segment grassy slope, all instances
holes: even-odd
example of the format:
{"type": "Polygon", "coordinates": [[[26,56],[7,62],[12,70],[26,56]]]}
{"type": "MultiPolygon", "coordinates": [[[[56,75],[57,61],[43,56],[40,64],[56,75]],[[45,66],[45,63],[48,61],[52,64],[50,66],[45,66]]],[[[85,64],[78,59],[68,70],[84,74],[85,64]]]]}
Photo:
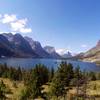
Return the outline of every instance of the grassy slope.
{"type": "MultiPolygon", "coordinates": [[[[90,96],[94,96],[96,100],[100,100],[100,80],[95,80],[97,81],[93,81],[89,82],[89,83],[87,87],[87,93],[86,94],[90,96]]],[[[69,97],[67,98],[72,98],[71,97],[76,95],[76,88],[74,86],[73,88],[69,90],[69,92],[67,96],[69,97]]],[[[43,85],[44,90],[42,91],[46,92],[49,92],[50,87],[47,85],[43,85]]],[[[72,99],[68,99],[70,100],[72,99]]]]}
{"type": "Polygon", "coordinates": [[[7,87],[8,88],[11,90],[11,93],[6,95],[7,98],[8,96],[9,100],[18,100],[18,98],[21,92],[21,90],[25,88],[24,84],[21,82],[16,82],[18,81],[14,82],[16,81],[11,81],[10,79],[4,78],[0,78],[1,81],[2,79],[4,83],[7,87]]]}
{"type": "Polygon", "coordinates": [[[100,96],[100,80],[96,80],[98,81],[91,81],[89,84],[87,92],[89,95],[100,96]]]}
{"type": "MultiPolygon", "coordinates": [[[[25,86],[24,86],[23,82],[19,82],[11,81],[10,79],[4,78],[0,78],[0,80],[3,80],[4,84],[10,89],[12,93],[10,94],[5,95],[10,99],[8,100],[20,100],[18,99],[20,94],[23,88],[24,90],[25,86]],[[17,85],[14,85],[15,84],[17,85]]],[[[88,86],[87,93],[88,95],[95,96],[100,96],[100,80],[96,80],[98,81],[91,81],[88,86]]],[[[48,85],[43,85],[44,90],[42,91],[47,92],[49,92],[49,88],[50,89],[48,85]]],[[[76,90],[75,88],[74,88],[69,91],[69,92],[73,94],[75,94],[76,90]]],[[[39,99],[39,98],[36,100],[41,100],[43,99],[39,99]]]]}

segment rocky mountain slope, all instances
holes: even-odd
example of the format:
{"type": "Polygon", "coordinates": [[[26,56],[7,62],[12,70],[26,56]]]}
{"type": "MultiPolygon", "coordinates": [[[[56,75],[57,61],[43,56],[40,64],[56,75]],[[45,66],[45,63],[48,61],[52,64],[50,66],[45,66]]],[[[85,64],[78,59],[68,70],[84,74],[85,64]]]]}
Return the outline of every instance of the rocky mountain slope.
{"type": "Polygon", "coordinates": [[[46,52],[47,52],[54,58],[58,58],[58,59],[62,57],[56,52],[56,51],[54,47],[50,46],[45,46],[44,48],[46,52]]]}
{"type": "Polygon", "coordinates": [[[40,43],[41,42],[35,41],[31,38],[29,37],[24,37],[29,43],[34,51],[41,57],[44,58],[51,58],[52,56],[44,50],[40,43]]]}
{"type": "Polygon", "coordinates": [[[96,45],[97,46],[95,46],[86,52],[81,54],[83,55],[80,56],[80,57],[83,61],[96,62],[94,63],[100,64],[100,40],[99,40],[96,45]]]}
{"type": "Polygon", "coordinates": [[[54,48],[49,46],[50,47],[47,47],[43,48],[40,43],[41,42],[35,41],[31,38],[29,37],[24,37],[20,34],[16,33],[18,34],[6,33],[4,33],[0,35],[0,57],[30,57],[34,58],[32,57],[39,58],[61,58],[56,52],[54,48]]]}
{"type": "MultiPolygon", "coordinates": [[[[3,37],[5,37],[8,42],[10,47],[12,48],[10,48],[14,53],[15,54],[11,56],[15,57],[38,57],[38,56],[32,49],[30,45],[23,37],[24,36],[19,35],[21,34],[16,34],[14,35],[10,33],[6,34],[8,33],[4,33],[3,35],[2,33],[3,37]]],[[[8,47],[8,44],[7,43],[3,41],[3,43],[5,43],[8,47]]]]}
{"type": "Polygon", "coordinates": [[[7,39],[7,38],[2,35],[0,35],[0,57],[4,57],[5,56],[9,57],[14,55],[15,54],[13,50],[12,46],[8,40],[7,39]]]}

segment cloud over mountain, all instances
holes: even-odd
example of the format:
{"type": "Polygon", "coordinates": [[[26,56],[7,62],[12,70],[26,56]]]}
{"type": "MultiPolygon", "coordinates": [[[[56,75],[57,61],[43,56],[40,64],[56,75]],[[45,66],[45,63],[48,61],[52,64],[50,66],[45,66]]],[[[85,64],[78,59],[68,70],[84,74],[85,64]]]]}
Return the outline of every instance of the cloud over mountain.
{"type": "Polygon", "coordinates": [[[11,14],[3,14],[5,15],[0,15],[0,23],[4,24],[5,26],[6,24],[9,25],[11,31],[15,32],[28,33],[32,32],[32,29],[26,26],[29,26],[27,25],[28,19],[26,18],[19,19],[17,16],[18,15],[13,14],[9,15],[11,14]]]}
{"type": "Polygon", "coordinates": [[[4,24],[16,21],[17,19],[16,15],[12,14],[13,15],[3,14],[5,15],[1,15],[1,19],[2,17],[1,22],[4,24]]]}

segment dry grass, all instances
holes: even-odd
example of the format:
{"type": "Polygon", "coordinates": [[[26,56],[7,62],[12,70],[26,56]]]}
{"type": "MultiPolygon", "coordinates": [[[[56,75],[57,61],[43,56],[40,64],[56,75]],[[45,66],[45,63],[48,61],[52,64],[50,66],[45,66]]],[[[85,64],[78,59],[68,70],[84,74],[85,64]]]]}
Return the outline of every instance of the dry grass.
{"type": "Polygon", "coordinates": [[[19,96],[19,95],[21,92],[23,88],[25,88],[24,84],[22,83],[24,82],[12,81],[10,79],[4,78],[0,78],[0,80],[2,80],[7,87],[8,88],[11,90],[11,93],[6,95],[6,97],[10,100],[18,100],[19,96]]]}
{"type": "Polygon", "coordinates": [[[44,92],[48,93],[50,89],[50,86],[48,85],[44,85],[42,86],[43,90],[42,92],[44,92]]]}
{"type": "MultiPolygon", "coordinates": [[[[0,80],[3,80],[4,84],[11,90],[11,94],[7,94],[6,96],[10,99],[8,100],[20,100],[18,99],[20,94],[23,88],[24,90],[25,88],[25,87],[23,83],[24,82],[12,81],[10,79],[4,78],[0,78],[0,80]]],[[[100,97],[100,80],[96,80],[98,81],[93,81],[89,82],[87,92],[87,94],[91,96],[100,97]]],[[[42,88],[43,88],[43,92],[44,92],[48,93],[50,89],[49,85],[47,84],[48,85],[43,85],[42,88]]],[[[76,89],[74,86],[73,88],[69,90],[69,94],[75,95],[76,93],[76,89]]],[[[39,98],[35,100],[43,100],[43,99],[39,97],[39,98]]],[[[95,99],[98,100],[100,99],[95,99]]]]}
{"type": "Polygon", "coordinates": [[[100,96],[100,80],[96,80],[98,81],[91,81],[88,86],[87,93],[88,95],[95,96],[100,96]]]}

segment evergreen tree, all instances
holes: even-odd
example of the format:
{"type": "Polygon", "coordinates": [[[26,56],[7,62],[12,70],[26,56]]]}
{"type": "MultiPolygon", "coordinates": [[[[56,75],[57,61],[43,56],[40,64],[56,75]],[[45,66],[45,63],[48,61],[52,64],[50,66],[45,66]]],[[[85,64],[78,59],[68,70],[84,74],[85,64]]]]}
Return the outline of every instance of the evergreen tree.
{"type": "Polygon", "coordinates": [[[36,65],[31,71],[30,69],[29,77],[26,83],[27,83],[27,88],[30,95],[30,98],[34,99],[39,96],[41,96],[41,86],[47,82],[48,82],[49,77],[49,73],[48,69],[43,65],[40,64],[36,65]]]}
{"type": "Polygon", "coordinates": [[[16,80],[17,80],[21,81],[22,79],[22,72],[20,67],[18,67],[18,69],[16,71],[16,80]]]}
{"type": "Polygon", "coordinates": [[[60,80],[64,83],[63,84],[65,87],[69,85],[70,82],[74,75],[73,71],[73,67],[72,64],[69,63],[68,65],[66,62],[62,62],[60,65],[60,66],[57,71],[57,72],[59,75],[60,80]]]}
{"type": "Polygon", "coordinates": [[[34,83],[33,81],[31,85],[31,82],[28,88],[30,92],[30,96],[33,100],[34,99],[39,96],[41,96],[41,89],[39,81],[39,77],[37,76],[34,77],[34,83]]]}
{"type": "Polygon", "coordinates": [[[80,68],[81,67],[77,66],[74,71],[74,78],[79,79],[81,78],[81,73],[80,68]]]}
{"type": "Polygon", "coordinates": [[[59,77],[60,76],[55,75],[57,76],[54,76],[54,77],[51,84],[50,89],[50,95],[53,96],[57,96],[57,99],[59,96],[63,96],[66,92],[65,88],[63,84],[63,81],[62,83],[59,77]]]}
{"type": "Polygon", "coordinates": [[[52,67],[49,73],[49,81],[51,82],[54,76],[54,68],[52,67]]]}
{"type": "Polygon", "coordinates": [[[90,80],[95,81],[96,80],[96,76],[94,72],[90,72],[89,74],[90,80]]]}
{"type": "Polygon", "coordinates": [[[6,100],[6,95],[5,97],[6,91],[6,87],[3,81],[1,79],[0,84],[0,100],[6,100]]]}
{"type": "Polygon", "coordinates": [[[50,88],[51,87],[50,91],[51,95],[54,95],[58,97],[61,96],[63,96],[67,93],[69,84],[74,75],[73,70],[73,66],[69,63],[68,65],[66,62],[62,62],[58,68],[57,72],[55,74],[53,79],[51,83],[51,84],[50,88]]]}

